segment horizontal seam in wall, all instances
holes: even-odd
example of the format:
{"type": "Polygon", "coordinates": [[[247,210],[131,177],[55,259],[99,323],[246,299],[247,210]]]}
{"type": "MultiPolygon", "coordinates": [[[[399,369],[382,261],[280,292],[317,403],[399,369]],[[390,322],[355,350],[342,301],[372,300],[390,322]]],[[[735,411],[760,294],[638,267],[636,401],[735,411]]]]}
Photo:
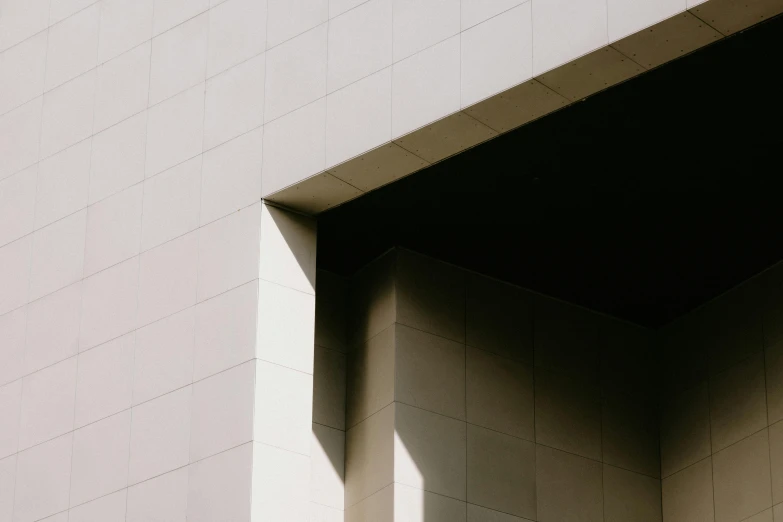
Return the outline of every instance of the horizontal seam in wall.
{"type": "Polygon", "coordinates": [[[249,444],[253,444],[253,441],[246,441],[216,453],[191,462],[189,463],[134,483],[94,498],[76,505],[71,506],[67,509],[47,516],[40,520],[44,520],[52,516],[77,508],[104,498],[124,490],[130,489],[139,485],[168,474],[188,468],[190,465],[199,463],[203,461],[249,444]]]}
{"type": "Polygon", "coordinates": [[[312,425],[313,424],[327,428],[328,428],[332,430],[342,432],[344,435],[346,432],[346,430],[339,428],[315,421],[312,421],[312,425]]]}
{"type": "MultiPolygon", "coordinates": [[[[699,460],[661,478],[663,480],[667,479],[703,462],[705,460],[712,458],[716,455],[723,452],[736,445],[743,442],[748,439],[764,431],[769,429],[771,425],[758,430],[727,446],[717,451],[713,452],[709,455],[700,459],[699,460]]],[[[776,424],[783,421],[779,421],[774,424],[776,424]]]]}
{"type": "Polygon", "coordinates": [[[346,432],[356,427],[360,424],[368,420],[391,405],[398,403],[418,410],[423,411],[465,424],[483,429],[522,441],[555,450],[564,453],[600,464],[602,464],[636,474],[657,480],[662,478],[651,475],[599,460],[539,442],[533,440],[527,439],[491,428],[453,417],[437,412],[406,403],[398,400],[395,400],[384,406],[369,416],[355,424],[347,428],[346,432]]]}
{"type": "MultiPolygon", "coordinates": [[[[259,200],[251,203],[226,215],[204,224],[194,229],[149,248],[88,275],[55,290],[17,307],[9,310],[0,315],[2,317],[39,301],[57,292],[76,284],[84,281],[103,272],[107,271],[162,246],[182,238],[216,222],[255,205],[264,200],[259,200]]],[[[253,281],[260,280],[301,293],[305,295],[313,296],[314,294],[260,277],[257,277],[241,283],[229,289],[201,301],[198,301],[194,306],[203,303],[253,281]]],[[[2,246],[6,246],[31,236],[40,230],[72,216],[89,208],[89,206],[80,209],[41,228],[25,235],[2,246]]],[[[121,337],[132,331],[140,329],[176,314],[191,307],[186,307],[178,311],[135,328],[117,337],[110,339],[109,341],[121,337]]],[[[123,191],[145,182],[142,181],[124,189],[123,191]]],[[[327,347],[322,347],[327,349],[334,350],[327,347]]]]}
{"type": "Polygon", "coordinates": [[[392,481],[376,490],[350,505],[345,504],[345,511],[347,512],[349,509],[354,507],[384,490],[393,486],[396,482],[392,481]]]}
{"type": "Polygon", "coordinates": [[[320,345],[322,344],[314,343],[314,347],[317,348],[333,353],[342,355],[347,357],[348,353],[345,351],[336,348],[320,345]]]}
{"type": "MultiPolygon", "coordinates": [[[[133,410],[150,402],[158,399],[181,391],[189,387],[202,382],[213,377],[229,371],[256,360],[257,359],[249,359],[247,360],[187,384],[165,392],[140,402],[133,404],[129,407],[115,412],[64,432],[15,452],[7,456],[17,455],[61,437],[75,432],[107,419],[133,410]]],[[[78,355],[74,355],[63,361],[73,358],[78,357],[78,355]]]]}

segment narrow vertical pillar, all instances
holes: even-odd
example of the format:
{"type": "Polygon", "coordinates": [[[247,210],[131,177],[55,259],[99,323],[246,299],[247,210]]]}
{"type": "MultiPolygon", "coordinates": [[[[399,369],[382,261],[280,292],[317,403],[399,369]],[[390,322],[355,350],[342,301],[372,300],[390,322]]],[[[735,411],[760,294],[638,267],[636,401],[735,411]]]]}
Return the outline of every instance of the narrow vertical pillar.
{"type": "Polygon", "coordinates": [[[308,522],[310,509],[310,490],[315,304],[315,273],[316,229],[314,220],[262,203],[259,252],[257,327],[256,343],[251,516],[253,522],[308,522]]]}

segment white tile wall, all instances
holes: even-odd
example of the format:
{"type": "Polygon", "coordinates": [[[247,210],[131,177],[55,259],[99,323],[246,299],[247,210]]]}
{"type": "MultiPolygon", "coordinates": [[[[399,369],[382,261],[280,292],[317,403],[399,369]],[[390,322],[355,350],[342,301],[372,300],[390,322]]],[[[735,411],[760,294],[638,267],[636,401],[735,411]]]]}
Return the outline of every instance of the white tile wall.
{"type": "Polygon", "coordinates": [[[209,47],[207,61],[207,76],[211,77],[229,68],[263,52],[266,48],[267,8],[265,0],[228,0],[210,10],[209,17],[210,28],[209,33],[209,47]]]}
{"type": "Polygon", "coordinates": [[[0,114],[5,113],[42,94],[44,89],[44,77],[46,61],[47,41],[48,33],[42,32],[5,51],[0,60],[0,114]]]}
{"type": "MultiPolygon", "coordinates": [[[[302,390],[312,386],[312,347],[303,344],[313,325],[265,321],[274,292],[253,294],[260,278],[278,285],[290,308],[313,313],[315,228],[260,212],[260,198],[453,112],[545,68],[561,64],[622,33],[653,22],[642,16],[666,16],[674,6],[642,2],[546,0],[534,5],[513,0],[295,0],[1,0],[0,5],[0,265],[0,385],[21,386],[20,406],[29,421],[19,425],[19,454],[0,461],[18,460],[20,469],[10,503],[13,520],[38,520],[67,509],[73,490],[56,468],[73,447],[69,431],[128,412],[127,353],[133,351],[132,428],[140,445],[130,456],[134,480],[191,464],[189,443],[171,443],[186,457],[155,470],[154,463],[171,455],[141,437],[144,408],[220,372],[259,356],[301,374],[302,390]],[[41,397],[38,386],[70,366],[56,400],[41,397]],[[44,479],[35,453],[50,449],[53,471],[44,479]],[[270,329],[272,325],[297,330],[297,338],[270,329]],[[525,48],[532,27],[535,40],[525,48]]],[[[172,480],[169,513],[201,520],[213,509],[239,509],[238,519],[250,517],[248,497],[234,506],[234,491],[216,482],[206,469],[240,469],[221,453],[202,461],[201,471],[187,470],[192,483],[172,480]]],[[[307,406],[293,394],[291,404],[298,404],[290,451],[301,451],[307,406]]],[[[128,512],[144,520],[146,502],[168,502],[149,492],[128,495],[128,512]]],[[[73,511],[71,519],[111,518],[109,500],[73,511]]],[[[258,509],[273,514],[287,501],[258,509]]]]}
{"type": "MultiPolygon", "coordinates": [[[[682,10],[681,0],[654,2],[647,0],[544,0],[540,3],[500,0],[5,0],[0,23],[0,140],[4,161],[0,168],[0,180],[95,134],[90,194],[90,203],[128,186],[138,176],[138,161],[144,161],[147,176],[157,174],[243,133],[256,129],[350,85],[353,91],[344,95],[369,104],[389,99],[371,82],[355,83],[394,64],[394,125],[392,134],[395,138],[559,65],[682,10]],[[132,135],[145,142],[140,156],[137,141],[118,140],[118,134],[132,130],[127,126],[99,139],[97,134],[134,116],[148,120],[148,128],[132,135]],[[448,53],[441,46],[460,35],[448,53]],[[107,155],[108,140],[114,142],[115,156],[107,155]],[[112,172],[107,161],[121,166],[112,172]]],[[[265,140],[265,178],[272,180],[263,190],[267,195],[389,141],[385,121],[366,115],[364,121],[353,121],[359,111],[335,99],[330,105],[329,128],[324,131],[324,113],[312,113],[268,132],[287,136],[265,140]],[[384,132],[360,132],[382,127],[384,132]]]]}
{"type": "Polygon", "coordinates": [[[40,157],[45,158],[70,146],[90,136],[92,132],[95,91],[97,71],[93,69],[44,94],[43,99],[40,146],[40,157]]]}
{"type": "Polygon", "coordinates": [[[150,82],[149,103],[153,105],[203,81],[206,76],[206,59],[209,28],[209,19],[208,14],[203,14],[178,26],[152,39],[152,48],[150,72],[150,82]]]}
{"type": "Polygon", "coordinates": [[[197,233],[191,233],[151,249],[139,256],[139,279],[137,325],[142,326],[175,313],[195,304],[196,298],[199,240],[197,233]]]}
{"type": "Polygon", "coordinates": [[[87,204],[90,170],[91,144],[90,140],[85,140],[40,162],[38,166],[38,177],[35,206],[35,228],[39,229],[84,208],[87,204]]]}
{"type": "Polygon", "coordinates": [[[214,455],[252,440],[253,434],[255,371],[255,362],[249,362],[219,373],[197,382],[193,386],[191,409],[190,460],[195,461],[214,455]]]}
{"type": "Polygon", "coordinates": [[[131,405],[133,388],[134,344],[134,334],[129,334],[83,353],[78,357],[78,365],[74,422],[76,429],[119,412],[127,410],[131,405]]]}
{"type": "Polygon", "coordinates": [[[231,139],[261,126],[263,122],[266,55],[260,54],[208,80],[206,86],[204,137],[204,149],[210,149],[231,139]]]}
{"type": "Polygon", "coordinates": [[[70,491],[70,506],[76,506],[126,487],[128,478],[130,429],[131,425],[131,412],[127,410],[121,413],[86,426],[74,432],[70,491]]]}
{"type": "Polygon", "coordinates": [[[326,162],[327,168],[338,164],[360,154],[368,149],[391,139],[392,107],[392,69],[389,67],[356,82],[327,96],[326,137],[326,162]]]}
{"type": "Polygon", "coordinates": [[[93,5],[67,18],[51,27],[48,36],[47,62],[45,82],[45,87],[47,91],[70,80],[95,67],[97,63],[99,27],[100,17],[100,6],[97,2],[93,5]]]}
{"type": "Polygon", "coordinates": [[[32,166],[0,182],[0,245],[4,245],[28,234],[33,230],[35,211],[36,189],[38,170],[37,166],[32,166]]]}
{"type": "Polygon", "coordinates": [[[125,119],[146,109],[149,98],[151,43],[146,42],[104,63],[99,67],[96,91],[94,123],[94,132],[97,133],[125,119]]]}
{"type": "Polygon", "coordinates": [[[333,92],[392,64],[392,22],[393,0],[371,0],[330,22],[328,40],[328,59],[329,63],[327,81],[328,91],[333,92]]]}
{"type": "Polygon", "coordinates": [[[326,21],[328,16],[329,0],[266,0],[268,16],[267,35],[267,46],[273,47],[306,31],[326,21]]]}
{"type": "Polygon", "coordinates": [[[193,307],[153,323],[135,332],[136,345],[133,362],[133,403],[137,405],[172,391],[186,386],[192,382],[194,351],[195,314],[193,307]]]}
{"type": "Polygon", "coordinates": [[[128,484],[135,484],[181,467],[187,465],[189,460],[189,447],[192,391],[189,386],[141,404],[133,408],[132,413],[133,418],[130,433],[130,451],[128,477],[128,484]]]}
{"type": "Polygon", "coordinates": [[[75,358],[70,358],[59,363],[29,375],[23,379],[22,390],[22,397],[19,416],[19,447],[21,451],[69,432],[73,429],[77,363],[75,358]]]}
{"type": "Polygon", "coordinates": [[[461,4],[460,0],[394,0],[394,62],[399,61],[460,32],[461,4]]]}
{"type": "MultiPolygon", "coordinates": [[[[276,119],[325,95],[326,91],[327,49],[328,24],[322,24],[269,50],[267,54],[267,62],[264,118],[266,122],[276,119]]],[[[288,0],[280,0],[279,4],[288,4],[288,0]]],[[[270,27],[275,24],[270,21],[270,27]]]]}
{"type": "Polygon", "coordinates": [[[204,84],[201,83],[151,108],[148,112],[145,173],[146,177],[150,177],[202,153],[204,100],[204,84]]]}
{"type": "Polygon", "coordinates": [[[40,96],[0,116],[0,153],[4,159],[0,167],[0,179],[3,179],[35,163],[39,156],[39,139],[40,135],[43,98],[40,96]]]}
{"type": "Polygon", "coordinates": [[[140,113],[95,135],[92,141],[92,155],[90,165],[89,202],[91,204],[143,180],[145,169],[145,149],[147,129],[147,113],[140,113]]]}
{"type": "MultiPolygon", "coordinates": [[[[444,117],[460,109],[460,36],[454,36],[407,58],[393,65],[392,102],[392,138],[399,137],[433,121],[444,117]]],[[[433,0],[425,3],[437,3],[433,0]]]]}
{"type": "Polygon", "coordinates": [[[101,5],[101,12],[98,61],[102,63],[150,39],[152,31],[154,0],[102,0],[101,5]]]}
{"type": "Polygon", "coordinates": [[[263,132],[263,128],[258,128],[210,150],[203,155],[201,189],[200,223],[204,225],[245,207],[259,200],[261,196],[263,132]]]}
{"type": "Polygon", "coordinates": [[[24,364],[25,351],[27,310],[24,306],[13,311],[0,316],[0,337],[4,342],[4,350],[0,351],[0,383],[5,384],[18,379],[25,373],[23,368],[24,364]]]}
{"type": "Polygon", "coordinates": [[[142,231],[143,188],[141,184],[137,184],[123,191],[113,195],[90,206],[87,212],[86,239],[84,269],[84,275],[87,276],[131,258],[139,253],[139,244],[142,231]]]}
{"type": "Polygon", "coordinates": [[[143,212],[141,222],[141,250],[146,251],[194,230],[198,227],[201,192],[202,161],[199,156],[180,164],[158,175],[148,179],[143,184],[143,212]]]}
{"type": "Polygon", "coordinates": [[[82,297],[82,283],[78,282],[44,297],[30,304],[27,309],[26,337],[24,352],[24,373],[29,374],[66,359],[77,354],[79,345],[79,334],[80,308],[82,297]]]}

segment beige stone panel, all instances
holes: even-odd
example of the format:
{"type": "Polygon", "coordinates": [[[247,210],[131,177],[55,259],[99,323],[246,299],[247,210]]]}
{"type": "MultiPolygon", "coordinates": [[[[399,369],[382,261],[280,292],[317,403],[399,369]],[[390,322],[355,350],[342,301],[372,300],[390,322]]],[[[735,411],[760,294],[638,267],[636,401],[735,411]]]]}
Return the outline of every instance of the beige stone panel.
{"type": "Polygon", "coordinates": [[[395,346],[395,374],[394,395],[396,401],[461,420],[465,420],[465,345],[402,325],[396,325],[395,346]]]}
{"type": "Polygon", "coordinates": [[[394,484],[389,484],[388,486],[369,497],[354,505],[349,507],[345,511],[345,522],[394,522],[394,484]]]}
{"type": "Polygon", "coordinates": [[[349,356],[347,408],[347,427],[353,426],[390,404],[394,399],[395,355],[395,328],[391,326],[360,346],[349,356]]]}
{"type": "Polygon", "coordinates": [[[560,301],[542,296],[537,296],[535,302],[535,366],[582,378],[597,381],[600,360],[599,347],[600,326],[604,318],[585,309],[560,301]]]}
{"type": "Polygon", "coordinates": [[[607,319],[601,323],[601,385],[604,393],[610,392],[633,396],[636,399],[645,400],[651,403],[657,403],[660,395],[660,354],[657,341],[657,332],[618,320],[607,319]]]}
{"type": "Polygon", "coordinates": [[[533,522],[527,519],[524,519],[511,515],[472,504],[467,504],[467,522],[533,522]]]}
{"type": "Polygon", "coordinates": [[[534,390],[532,369],[524,364],[468,346],[467,351],[466,372],[467,376],[466,391],[468,422],[528,440],[534,440],[534,390]]]}
{"type": "Polygon", "coordinates": [[[538,367],[535,377],[535,389],[536,442],[565,451],[600,461],[602,453],[601,446],[601,410],[600,391],[597,385],[565,375],[551,372],[538,367]]]}
{"type": "Polygon", "coordinates": [[[394,323],[397,315],[396,308],[397,295],[396,280],[397,250],[395,249],[386,253],[363,268],[352,277],[349,301],[349,344],[354,347],[378,334],[394,323]]]}
{"type": "Polygon", "coordinates": [[[345,481],[345,505],[347,509],[379,491],[394,482],[394,430],[395,414],[393,405],[389,405],[376,414],[348,430],[346,434],[345,481]]]}
{"type": "Polygon", "coordinates": [[[397,322],[452,340],[464,343],[465,337],[465,272],[456,267],[406,250],[400,250],[397,262],[397,322]]]}
{"type": "Polygon", "coordinates": [[[602,479],[601,481],[602,465],[598,462],[543,446],[536,445],[536,480],[538,511],[537,521],[546,522],[602,522],[604,509],[602,479]]]}
{"type": "Polygon", "coordinates": [[[712,444],[713,452],[718,451],[767,426],[766,396],[763,354],[760,353],[710,379],[710,409],[712,444]]]}
{"type": "Polygon", "coordinates": [[[619,392],[604,394],[602,409],[602,439],[603,461],[609,464],[656,478],[660,477],[660,449],[658,433],[659,415],[654,405],[619,392]]]}
{"type": "Polygon", "coordinates": [[[706,345],[710,371],[713,375],[734,366],[752,355],[761,352],[764,346],[761,306],[761,299],[755,290],[757,285],[751,284],[743,284],[705,306],[702,312],[706,327],[703,334],[706,345]]]}
{"type": "Polygon", "coordinates": [[[732,522],[746,518],[772,506],[772,497],[770,487],[770,470],[768,433],[766,429],[713,455],[713,472],[715,503],[715,522],[732,522]]]}
{"type": "Polygon", "coordinates": [[[635,473],[604,464],[603,469],[604,509],[604,522],[661,522],[662,518],[661,507],[661,481],[657,479],[635,473]]]}
{"type": "Polygon", "coordinates": [[[399,403],[395,403],[394,452],[394,481],[413,487],[464,501],[466,492],[466,426],[463,422],[399,403]]]}
{"type": "Polygon", "coordinates": [[[778,503],[783,502],[783,422],[779,422],[769,427],[770,464],[771,468],[771,478],[773,502],[778,503]]]}
{"type": "Polygon", "coordinates": [[[711,454],[709,403],[708,387],[706,381],[700,385],[685,392],[664,403],[662,409],[660,429],[661,447],[661,473],[664,478],[697,462],[711,454]]]}
{"type": "Polygon", "coordinates": [[[466,343],[471,346],[483,349],[531,365],[533,357],[533,295],[524,289],[486,277],[474,274],[468,274],[466,284],[466,343]]]}
{"type": "Polygon", "coordinates": [[[345,430],[346,384],[346,355],[337,351],[315,346],[314,359],[313,390],[313,422],[341,430],[345,430]]]}
{"type": "Polygon", "coordinates": [[[345,353],[348,346],[347,333],[347,318],[346,314],[348,282],[345,278],[327,271],[318,269],[316,275],[316,304],[315,327],[315,345],[345,353]]]}
{"type": "Polygon", "coordinates": [[[660,353],[660,363],[661,373],[660,377],[662,396],[666,399],[670,399],[702,383],[708,376],[708,360],[705,346],[704,331],[705,327],[699,309],[680,319],[660,330],[657,337],[660,353]]]}
{"type": "Polygon", "coordinates": [[[663,519],[667,522],[714,522],[712,459],[707,458],[669,477],[662,479],[662,499],[663,519]]]}
{"type": "Polygon", "coordinates": [[[743,522],[773,522],[773,509],[768,509],[764,511],[744,520],[743,522]]]}
{"type": "Polygon", "coordinates": [[[783,340],[780,340],[766,346],[765,353],[766,387],[768,415],[768,421],[770,424],[778,421],[783,420],[783,340]]]}
{"type": "Polygon", "coordinates": [[[468,473],[467,494],[468,502],[513,515],[532,519],[536,519],[536,462],[535,445],[530,442],[472,425],[468,425],[468,473]]]}
{"type": "Polygon", "coordinates": [[[394,522],[466,522],[466,502],[414,488],[401,484],[394,484],[394,522]]]}

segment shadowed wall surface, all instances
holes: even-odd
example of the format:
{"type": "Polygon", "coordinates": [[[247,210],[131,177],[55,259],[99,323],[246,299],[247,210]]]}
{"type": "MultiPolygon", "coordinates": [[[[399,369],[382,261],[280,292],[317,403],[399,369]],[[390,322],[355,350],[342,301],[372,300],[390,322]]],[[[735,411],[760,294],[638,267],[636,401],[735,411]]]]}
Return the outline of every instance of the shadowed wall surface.
{"type": "Polygon", "coordinates": [[[332,476],[331,499],[315,500],[345,509],[345,521],[542,521],[773,522],[773,506],[783,501],[783,399],[783,369],[779,331],[783,310],[783,269],[779,264],[660,330],[642,328],[402,249],[395,249],[368,265],[347,281],[319,271],[325,290],[319,299],[317,337],[332,348],[316,347],[315,394],[324,394],[313,418],[336,414],[335,441],[324,462],[324,470],[344,470],[344,483],[332,476]],[[338,307],[347,292],[351,295],[345,308],[338,307]]]}

